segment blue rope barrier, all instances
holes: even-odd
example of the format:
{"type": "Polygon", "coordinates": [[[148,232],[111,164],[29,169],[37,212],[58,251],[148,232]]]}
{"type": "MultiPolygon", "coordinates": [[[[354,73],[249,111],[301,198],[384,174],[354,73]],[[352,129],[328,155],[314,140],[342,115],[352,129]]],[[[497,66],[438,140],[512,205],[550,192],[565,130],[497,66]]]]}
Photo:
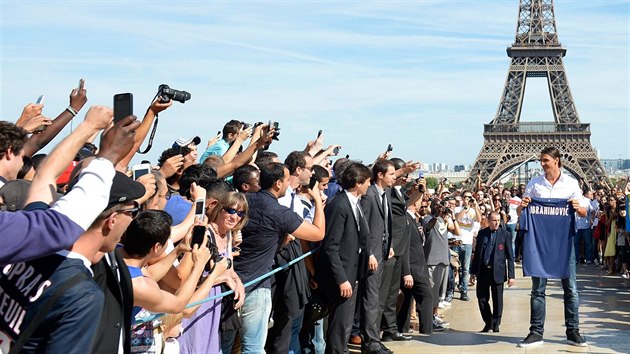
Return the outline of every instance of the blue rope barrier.
{"type": "MultiPolygon", "coordinates": [[[[288,268],[298,262],[309,256],[318,250],[318,248],[315,248],[293,260],[284,265],[283,265],[242,285],[246,288],[259,282],[267,278],[276,273],[288,268]]],[[[191,308],[216,299],[221,298],[234,293],[234,290],[229,290],[222,293],[188,304],[185,308],[191,308]]],[[[164,313],[158,313],[143,319],[135,322],[134,325],[140,325],[147,322],[157,319],[167,314],[164,313]]]]}

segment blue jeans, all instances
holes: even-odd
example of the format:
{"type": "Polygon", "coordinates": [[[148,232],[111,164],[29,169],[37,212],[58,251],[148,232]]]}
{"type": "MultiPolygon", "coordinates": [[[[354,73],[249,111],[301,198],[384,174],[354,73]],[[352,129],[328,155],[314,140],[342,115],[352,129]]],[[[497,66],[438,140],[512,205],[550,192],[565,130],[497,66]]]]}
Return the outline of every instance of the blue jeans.
{"type": "Polygon", "coordinates": [[[467,293],[468,288],[469,276],[469,272],[472,253],[472,245],[466,244],[461,245],[452,247],[452,250],[458,253],[461,266],[459,272],[459,288],[462,294],[467,293]]]}
{"type": "MultiPolygon", "coordinates": [[[[570,253],[569,266],[569,278],[561,280],[564,294],[564,308],[565,326],[567,332],[579,329],[579,300],[576,281],[576,269],[575,254],[572,249],[570,253]]],[[[546,306],[545,291],[547,283],[547,278],[532,277],[532,287],[530,303],[531,308],[530,325],[530,333],[535,333],[542,336],[544,331],[544,326],[546,310],[546,306]]]]}
{"type": "MultiPolygon", "coordinates": [[[[271,289],[259,288],[247,293],[247,294],[241,310],[243,326],[240,330],[242,354],[247,354],[251,353],[256,354],[265,353],[264,348],[268,330],[268,324],[271,311],[271,289]]],[[[221,345],[223,353],[230,353],[236,331],[223,332],[221,345]]]]}
{"type": "Polygon", "coordinates": [[[584,240],[584,252],[586,261],[593,262],[593,244],[592,229],[588,228],[586,229],[578,229],[576,235],[574,239],[574,243],[575,257],[576,261],[579,261],[580,257],[579,258],[580,246],[580,240],[584,240]]]}
{"type": "Polygon", "coordinates": [[[302,352],[299,335],[301,330],[304,317],[304,310],[301,310],[299,316],[293,320],[292,327],[291,339],[289,349],[289,354],[301,354],[302,352]]]}
{"type": "Polygon", "coordinates": [[[516,258],[516,235],[517,237],[516,228],[517,224],[515,223],[513,224],[506,224],[506,230],[510,233],[512,242],[512,245],[514,258],[516,258]]]}

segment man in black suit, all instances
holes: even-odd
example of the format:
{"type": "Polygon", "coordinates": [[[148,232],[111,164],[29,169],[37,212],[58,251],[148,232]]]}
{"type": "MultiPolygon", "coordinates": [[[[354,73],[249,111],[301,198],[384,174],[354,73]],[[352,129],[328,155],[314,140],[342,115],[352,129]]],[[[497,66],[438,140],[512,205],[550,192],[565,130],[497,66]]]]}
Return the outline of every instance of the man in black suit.
{"type": "Polygon", "coordinates": [[[402,159],[396,158],[392,158],[396,171],[396,180],[388,195],[391,199],[392,226],[391,231],[392,238],[391,245],[390,257],[385,263],[381,282],[381,286],[379,296],[379,304],[383,314],[381,319],[382,341],[403,341],[410,340],[412,336],[407,336],[399,332],[397,328],[396,307],[402,274],[402,261],[409,248],[409,222],[406,218],[407,209],[406,198],[401,188],[408,182],[408,174],[417,168],[419,164],[406,164],[402,159]]]}
{"type": "MultiPolygon", "coordinates": [[[[416,213],[420,212],[424,215],[428,210],[428,202],[423,199],[422,193],[417,198],[411,199],[408,203],[408,207],[406,217],[410,224],[409,233],[409,249],[406,255],[403,259],[403,282],[404,286],[402,290],[404,298],[399,310],[397,320],[398,332],[405,333],[409,328],[411,298],[415,299],[420,321],[420,333],[427,334],[432,334],[433,330],[440,331],[445,329],[441,326],[434,326],[433,321],[433,301],[432,288],[425,256],[423,247],[425,239],[423,227],[416,221],[416,213]],[[420,207],[424,204],[424,208],[420,207]]],[[[423,192],[426,188],[421,184],[423,192]]]]}
{"type": "Polygon", "coordinates": [[[501,216],[497,211],[490,214],[490,226],[478,232],[474,258],[471,267],[471,273],[477,275],[477,282],[476,293],[481,314],[485,324],[481,332],[488,332],[492,329],[494,333],[499,331],[503,306],[503,292],[504,284],[507,279],[509,287],[513,286],[515,279],[514,260],[511,236],[507,230],[500,228],[501,216]],[[490,290],[492,295],[492,310],[491,312],[489,302],[490,290]]]}
{"type": "Polygon", "coordinates": [[[370,183],[371,172],[367,167],[359,163],[351,163],[342,174],[340,184],[343,189],[325,208],[325,217],[326,223],[325,236],[320,247],[320,254],[316,274],[316,280],[322,291],[329,310],[326,349],[327,354],[347,352],[347,344],[351,331],[355,308],[358,281],[367,275],[367,240],[369,236],[369,228],[365,219],[359,203],[359,197],[366,193],[370,183]]]}
{"type": "Polygon", "coordinates": [[[370,235],[367,241],[368,251],[368,268],[370,273],[360,285],[360,306],[361,318],[360,325],[362,340],[362,349],[364,353],[389,353],[388,349],[384,348],[380,340],[380,319],[382,314],[379,310],[379,291],[381,284],[381,276],[383,272],[384,263],[389,257],[389,250],[391,246],[391,202],[388,195],[389,189],[396,179],[394,163],[385,159],[377,159],[372,168],[372,178],[373,184],[369,186],[366,195],[362,197],[360,203],[369,226],[370,235]]]}

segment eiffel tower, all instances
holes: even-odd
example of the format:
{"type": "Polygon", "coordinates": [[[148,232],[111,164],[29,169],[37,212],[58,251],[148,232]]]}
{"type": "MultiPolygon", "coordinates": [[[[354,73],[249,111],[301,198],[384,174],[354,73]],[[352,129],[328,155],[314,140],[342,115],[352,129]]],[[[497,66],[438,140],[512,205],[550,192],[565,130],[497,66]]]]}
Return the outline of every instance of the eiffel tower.
{"type": "Polygon", "coordinates": [[[489,184],[498,180],[512,169],[530,160],[538,158],[540,153],[545,147],[552,146],[558,148],[563,155],[563,167],[573,174],[578,180],[588,183],[601,177],[606,177],[606,173],[597,156],[590,142],[590,124],[581,123],[571,94],[562,59],[566,54],[566,49],[559,43],[555,20],[553,0],[520,0],[515,42],[506,50],[511,62],[501,100],[495,117],[490,124],[484,124],[484,144],[474,164],[469,176],[469,181],[474,181],[480,171],[481,180],[489,184]],[[554,122],[520,122],[520,118],[527,77],[546,77],[553,110],[554,122]]]}

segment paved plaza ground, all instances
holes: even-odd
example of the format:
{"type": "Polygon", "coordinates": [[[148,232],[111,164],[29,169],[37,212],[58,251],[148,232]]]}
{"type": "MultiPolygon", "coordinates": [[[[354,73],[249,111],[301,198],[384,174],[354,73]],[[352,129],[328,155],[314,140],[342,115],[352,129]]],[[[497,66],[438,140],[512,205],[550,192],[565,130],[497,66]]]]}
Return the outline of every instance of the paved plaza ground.
{"type": "Polygon", "coordinates": [[[515,286],[504,291],[504,311],[500,333],[478,333],[483,327],[476,300],[474,286],[469,290],[470,302],[459,301],[457,292],[450,309],[441,310],[445,320],[451,324],[447,331],[429,336],[418,334],[417,329],[413,334],[413,341],[385,344],[397,354],[416,353],[437,353],[442,354],[461,353],[630,353],[630,280],[622,278],[618,275],[606,276],[606,272],[598,269],[593,265],[579,264],[577,269],[580,300],[580,329],[589,346],[583,348],[575,347],[565,344],[565,336],[562,289],[559,281],[550,281],[547,287],[547,312],[543,345],[526,349],[519,348],[515,345],[528,334],[531,278],[522,276],[522,268],[517,263],[517,280],[515,286]]]}

